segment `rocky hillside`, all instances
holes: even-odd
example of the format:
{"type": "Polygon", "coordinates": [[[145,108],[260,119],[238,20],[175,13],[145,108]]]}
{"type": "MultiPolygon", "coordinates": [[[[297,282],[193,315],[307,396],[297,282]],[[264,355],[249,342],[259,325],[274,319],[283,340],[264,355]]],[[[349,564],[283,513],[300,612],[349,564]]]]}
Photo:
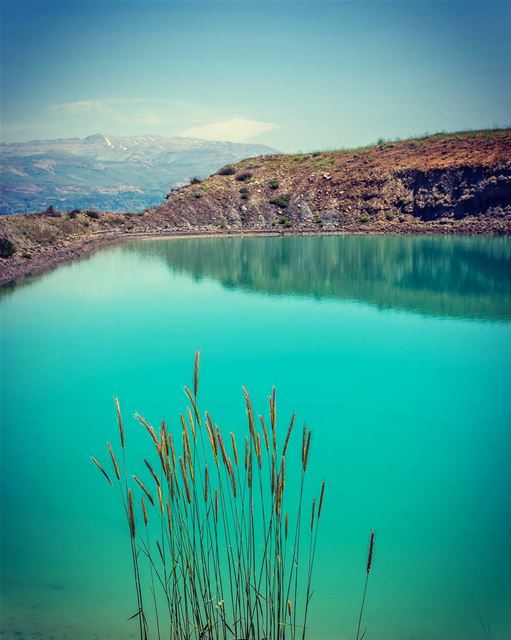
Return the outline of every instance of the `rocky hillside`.
{"type": "Polygon", "coordinates": [[[362,149],[294,155],[272,155],[253,158],[225,166],[206,180],[195,181],[173,191],[164,203],[141,214],[98,213],[89,209],[67,213],[0,216],[0,283],[43,270],[54,264],[71,259],[102,244],[121,241],[140,236],[212,233],[429,233],[511,234],[511,129],[431,136],[427,138],[385,143],[362,149]]]}
{"type": "Polygon", "coordinates": [[[372,230],[390,231],[421,224],[442,225],[462,229],[471,225],[477,231],[509,232],[511,223],[511,129],[436,136],[427,138],[385,143],[358,150],[326,152],[285,156],[279,155],[246,160],[234,166],[227,166],[203,183],[188,185],[173,193],[166,203],[150,212],[152,219],[173,228],[205,226],[213,228],[254,230],[273,229],[344,231],[366,227],[372,230]]]}
{"type": "Polygon", "coordinates": [[[29,141],[22,143],[5,143],[0,145],[0,213],[7,214],[41,211],[51,205],[60,210],[83,209],[124,212],[142,210],[160,203],[171,187],[187,181],[194,176],[205,177],[227,162],[235,162],[247,157],[275,152],[272,148],[258,145],[215,142],[181,137],[145,136],[115,136],[96,134],[82,139],[77,138],[29,141]]]}

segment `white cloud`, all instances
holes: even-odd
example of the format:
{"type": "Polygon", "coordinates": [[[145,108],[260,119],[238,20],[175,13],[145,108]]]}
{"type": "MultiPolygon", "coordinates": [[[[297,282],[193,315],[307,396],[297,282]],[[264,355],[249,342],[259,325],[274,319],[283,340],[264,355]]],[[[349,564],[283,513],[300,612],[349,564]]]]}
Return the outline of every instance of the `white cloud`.
{"type": "Polygon", "coordinates": [[[178,135],[180,136],[220,141],[225,140],[236,142],[244,142],[260,134],[273,129],[277,127],[277,124],[241,118],[234,118],[228,120],[201,125],[181,131],[178,135]]]}
{"type": "Polygon", "coordinates": [[[100,100],[81,100],[77,101],[74,101],[57,104],[50,107],[50,111],[61,111],[72,114],[88,113],[96,111],[103,112],[112,111],[111,107],[105,102],[100,100]]]}
{"type": "Polygon", "coordinates": [[[275,128],[277,124],[237,117],[238,107],[213,107],[177,99],[152,99],[128,97],[122,98],[101,96],[92,98],[68,101],[47,106],[35,122],[2,122],[2,134],[10,140],[38,137],[81,137],[97,132],[108,133],[114,135],[134,135],[139,134],[176,135],[220,141],[244,142],[275,128]]]}

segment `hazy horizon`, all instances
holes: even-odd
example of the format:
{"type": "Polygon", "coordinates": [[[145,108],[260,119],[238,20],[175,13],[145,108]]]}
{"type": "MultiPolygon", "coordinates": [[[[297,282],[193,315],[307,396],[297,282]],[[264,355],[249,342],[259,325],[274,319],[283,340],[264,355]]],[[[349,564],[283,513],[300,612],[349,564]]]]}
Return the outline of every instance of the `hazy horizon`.
{"type": "Polygon", "coordinates": [[[511,18],[510,2],[174,2],[109,0],[98,2],[2,0],[1,126],[3,142],[22,142],[39,139],[82,138],[95,133],[110,135],[163,135],[267,145],[284,152],[363,146],[380,138],[393,139],[471,129],[502,128],[511,125],[511,42],[507,34],[511,18]]]}

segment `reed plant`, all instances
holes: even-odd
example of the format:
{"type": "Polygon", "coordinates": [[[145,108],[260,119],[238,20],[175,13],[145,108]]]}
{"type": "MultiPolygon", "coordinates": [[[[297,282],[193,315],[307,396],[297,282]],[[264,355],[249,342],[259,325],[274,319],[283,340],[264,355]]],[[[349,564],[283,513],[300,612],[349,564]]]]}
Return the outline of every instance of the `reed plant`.
{"type": "Polygon", "coordinates": [[[173,428],[163,422],[156,428],[138,413],[135,417],[150,439],[152,455],[140,461],[139,475],[131,475],[127,468],[125,431],[118,399],[116,405],[120,442],[120,455],[116,454],[111,444],[107,444],[109,460],[108,469],[96,459],[91,459],[108,483],[117,492],[127,524],[136,601],[136,618],[140,640],[168,638],[175,640],[286,640],[305,639],[312,592],[312,580],[318,533],[324,502],[325,482],[310,503],[306,488],[312,435],[306,425],[301,431],[301,444],[291,447],[291,441],[296,438],[295,415],[281,429],[277,414],[277,399],[275,387],[270,394],[268,416],[256,416],[248,391],[243,387],[247,421],[246,436],[241,440],[222,431],[208,411],[203,412],[199,405],[199,357],[196,353],[192,387],[184,387],[187,405],[173,428]]]}

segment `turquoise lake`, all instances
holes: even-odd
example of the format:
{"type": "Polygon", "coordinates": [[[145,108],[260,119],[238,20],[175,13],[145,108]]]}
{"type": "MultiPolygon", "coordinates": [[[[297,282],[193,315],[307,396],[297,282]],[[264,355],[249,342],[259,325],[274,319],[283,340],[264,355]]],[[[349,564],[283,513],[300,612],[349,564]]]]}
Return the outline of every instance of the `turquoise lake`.
{"type": "Polygon", "coordinates": [[[267,396],[276,384],[283,422],[296,410],[299,428],[305,421],[314,431],[310,468],[312,484],[328,482],[317,553],[309,639],[314,640],[354,640],[364,580],[368,538],[374,527],[377,540],[365,611],[366,640],[505,640],[511,637],[511,397],[511,238],[340,236],[336,237],[196,238],[143,241],[108,249],[1,292],[1,637],[7,639],[126,640],[137,637],[137,626],[126,620],[135,610],[128,541],[119,506],[88,458],[92,454],[106,460],[105,440],[118,441],[113,397],[120,397],[128,436],[135,445],[143,435],[132,414],[137,410],[156,423],[164,417],[171,428],[179,429],[179,414],[185,403],[182,385],[191,383],[194,351],[201,349],[201,401],[225,430],[245,429],[246,417],[241,385],[248,387],[257,412],[267,412],[267,396]]]}

